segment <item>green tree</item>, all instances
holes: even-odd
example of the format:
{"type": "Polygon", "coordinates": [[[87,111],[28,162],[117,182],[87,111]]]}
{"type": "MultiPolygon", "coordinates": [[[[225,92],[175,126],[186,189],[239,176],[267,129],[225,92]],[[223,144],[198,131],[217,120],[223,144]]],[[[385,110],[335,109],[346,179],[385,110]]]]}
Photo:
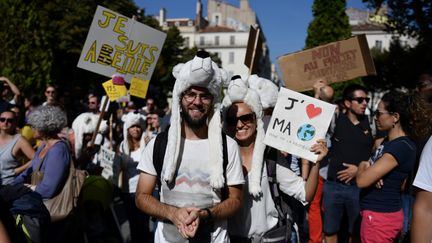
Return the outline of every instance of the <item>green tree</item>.
{"type": "Polygon", "coordinates": [[[306,48],[310,48],[321,45],[351,37],[351,28],[349,24],[349,19],[345,12],[346,4],[346,0],[336,0],[332,1],[322,0],[315,0],[312,7],[313,15],[313,19],[308,28],[306,42],[306,48]]]}
{"type": "Polygon", "coordinates": [[[396,81],[396,85],[413,88],[415,84],[415,81],[420,74],[426,72],[432,73],[432,1],[416,0],[393,1],[383,0],[363,0],[369,7],[378,9],[387,8],[388,16],[387,28],[388,32],[396,33],[414,38],[418,40],[418,44],[414,48],[404,47],[397,47],[398,43],[392,44],[395,45],[393,49],[379,57],[382,62],[381,67],[378,71],[383,79],[396,81]],[[396,76],[395,73],[404,74],[401,76],[396,76]],[[401,73],[401,69],[406,72],[401,73]]]}

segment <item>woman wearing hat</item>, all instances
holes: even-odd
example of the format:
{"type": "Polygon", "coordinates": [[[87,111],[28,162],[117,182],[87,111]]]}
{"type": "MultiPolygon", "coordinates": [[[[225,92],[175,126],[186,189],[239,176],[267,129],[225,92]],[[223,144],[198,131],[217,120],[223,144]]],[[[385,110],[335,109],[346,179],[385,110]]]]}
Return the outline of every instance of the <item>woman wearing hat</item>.
{"type": "Polygon", "coordinates": [[[131,242],[145,242],[150,239],[149,226],[149,216],[145,214],[136,207],[135,202],[135,195],[139,176],[139,172],[136,168],[141,158],[143,150],[145,146],[144,136],[143,134],[145,127],[146,117],[138,112],[130,112],[122,117],[123,123],[123,135],[124,139],[119,146],[119,150],[121,161],[122,180],[121,185],[125,207],[129,221],[129,223],[131,234],[131,242]]]}
{"type": "MultiPolygon", "coordinates": [[[[246,181],[246,185],[243,191],[243,205],[239,211],[229,221],[228,229],[230,233],[231,240],[238,242],[246,242],[255,241],[266,237],[266,233],[278,225],[278,213],[271,194],[267,173],[265,153],[266,146],[263,144],[264,136],[264,131],[262,117],[263,116],[262,107],[258,93],[248,87],[247,82],[242,80],[239,76],[234,76],[228,88],[227,93],[223,101],[224,113],[224,126],[228,135],[234,137],[239,146],[246,181]]],[[[305,181],[288,169],[276,163],[276,179],[279,185],[281,191],[295,198],[305,204],[312,199],[317,184],[318,170],[318,165],[313,166],[309,179],[305,181]]],[[[312,151],[318,154],[318,161],[322,159],[327,153],[327,148],[323,140],[319,140],[318,143],[312,146],[312,151]]]]}

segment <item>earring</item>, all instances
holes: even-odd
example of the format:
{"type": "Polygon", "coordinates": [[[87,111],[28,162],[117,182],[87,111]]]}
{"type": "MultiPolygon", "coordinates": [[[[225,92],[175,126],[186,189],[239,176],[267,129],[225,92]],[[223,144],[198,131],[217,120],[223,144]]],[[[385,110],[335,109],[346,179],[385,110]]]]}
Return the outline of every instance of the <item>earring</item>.
{"type": "Polygon", "coordinates": [[[393,123],[392,128],[394,128],[396,123],[393,123]]]}

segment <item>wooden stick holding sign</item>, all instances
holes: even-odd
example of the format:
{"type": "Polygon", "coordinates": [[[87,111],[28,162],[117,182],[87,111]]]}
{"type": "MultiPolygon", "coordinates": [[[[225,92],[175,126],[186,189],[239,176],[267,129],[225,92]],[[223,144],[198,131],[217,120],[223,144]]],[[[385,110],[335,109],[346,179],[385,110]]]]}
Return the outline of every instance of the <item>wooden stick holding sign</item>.
{"type": "Polygon", "coordinates": [[[109,99],[107,97],[102,104],[102,109],[99,116],[97,123],[96,128],[92,135],[92,138],[90,143],[90,147],[93,147],[94,145],[95,140],[102,120],[105,113],[106,108],[108,104],[109,99]]]}
{"type": "Polygon", "coordinates": [[[256,74],[258,70],[258,62],[261,56],[262,52],[262,48],[261,31],[259,27],[256,28],[251,25],[250,28],[248,41],[244,64],[248,67],[249,67],[249,75],[254,74],[256,74]]]}

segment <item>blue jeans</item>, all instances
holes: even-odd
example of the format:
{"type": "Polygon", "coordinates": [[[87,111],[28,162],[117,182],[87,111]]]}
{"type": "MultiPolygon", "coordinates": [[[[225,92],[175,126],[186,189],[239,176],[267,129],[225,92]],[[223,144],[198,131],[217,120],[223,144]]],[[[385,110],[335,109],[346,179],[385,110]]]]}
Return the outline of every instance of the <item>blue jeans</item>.
{"type": "Polygon", "coordinates": [[[410,230],[410,226],[412,221],[412,216],[413,210],[414,198],[412,195],[404,193],[403,192],[401,197],[402,201],[402,206],[404,214],[404,218],[403,225],[402,233],[405,234],[410,230]]]}
{"type": "Polygon", "coordinates": [[[360,189],[355,185],[342,184],[342,183],[327,180],[324,185],[323,190],[324,223],[324,233],[328,235],[332,235],[337,233],[340,229],[340,225],[344,212],[348,213],[347,214],[348,222],[348,230],[350,234],[353,232],[355,222],[359,219],[360,215],[360,210],[359,195],[360,189]]]}

